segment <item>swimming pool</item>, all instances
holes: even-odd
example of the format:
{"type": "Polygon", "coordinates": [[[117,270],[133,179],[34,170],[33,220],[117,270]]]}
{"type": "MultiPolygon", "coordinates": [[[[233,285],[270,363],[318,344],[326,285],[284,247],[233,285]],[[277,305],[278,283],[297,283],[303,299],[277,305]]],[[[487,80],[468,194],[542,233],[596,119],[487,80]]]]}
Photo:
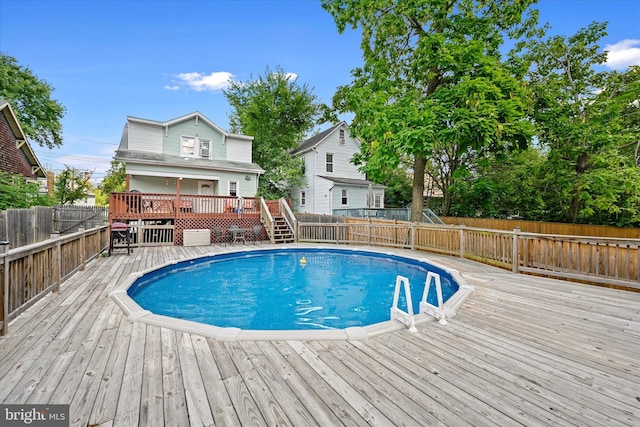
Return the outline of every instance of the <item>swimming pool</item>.
{"type": "MultiPolygon", "coordinates": [[[[237,252],[213,254],[168,265],[136,276],[112,296],[131,318],[166,319],[180,330],[186,325],[202,330],[211,327],[206,335],[227,338],[239,336],[280,335],[317,336],[320,332],[328,336],[365,337],[376,330],[389,328],[389,315],[397,275],[405,276],[410,280],[413,305],[416,312],[428,270],[437,273],[441,278],[444,300],[450,299],[460,287],[467,288],[455,271],[418,259],[385,252],[357,249],[316,248],[308,247],[245,250],[237,252]]],[[[429,291],[429,302],[436,304],[435,289],[429,291]]],[[[404,307],[404,296],[401,292],[400,307],[404,307]]]]}

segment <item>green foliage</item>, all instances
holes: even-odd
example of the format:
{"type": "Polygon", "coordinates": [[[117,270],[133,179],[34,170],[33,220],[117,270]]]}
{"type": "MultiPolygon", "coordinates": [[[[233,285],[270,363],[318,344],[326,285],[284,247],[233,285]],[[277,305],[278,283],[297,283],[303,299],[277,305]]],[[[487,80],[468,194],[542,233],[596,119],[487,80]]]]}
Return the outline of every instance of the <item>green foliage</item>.
{"type": "Polygon", "coordinates": [[[109,194],[112,192],[124,192],[126,189],[126,168],[124,163],[113,160],[110,168],[102,181],[98,186],[96,193],[96,204],[103,206],[108,205],[109,199],[109,194]]]}
{"type": "Polygon", "coordinates": [[[55,198],[57,203],[62,205],[75,203],[77,201],[87,197],[91,188],[90,181],[80,172],[68,166],[66,166],[64,171],[63,171],[56,176],[54,187],[55,187],[55,198]]]}
{"type": "Polygon", "coordinates": [[[23,175],[15,174],[11,174],[4,172],[0,172],[0,211],[12,208],[28,208],[32,206],[49,206],[54,204],[52,200],[45,194],[39,193],[40,185],[34,182],[28,182],[23,175]]]}
{"type": "Polygon", "coordinates": [[[412,185],[411,180],[404,169],[400,168],[389,172],[383,184],[386,186],[385,190],[384,205],[387,208],[403,208],[411,203],[411,189],[412,185]]]}
{"type": "Polygon", "coordinates": [[[233,82],[224,92],[233,110],[230,116],[231,131],[254,136],[252,154],[253,160],[266,171],[259,181],[259,195],[268,198],[291,197],[291,189],[301,183],[301,164],[299,160],[291,158],[289,151],[294,148],[314,126],[316,118],[323,112],[320,105],[307,85],[300,85],[295,78],[287,74],[279,67],[273,72],[267,67],[264,75],[248,82],[233,82]]]}
{"type": "Polygon", "coordinates": [[[65,108],[57,101],[51,98],[53,88],[46,82],[35,76],[29,68],[20,66],[15,58],[0,53],[0,98],[9,102],[16,114],[23,130],[28,137],[37,142],[40,146],[52,148],[63,144],[61,120],[65,113],[65,108]]]}
{"type": "Polygon", "coordinates": [[[526,57],[534,64],[529,76],[535,97],[534,119],[539,140],[548,152],[541,179],[549,219],[568,222],[615,223],[632,223],[637,220],[637,214],[631,213],[635,205],[635,199],[629,191],[636,187],[637,165],[628,148],[635,147],[640,138],[640,131],[637,101],[640,97],[639,67],[632,67],[624,73],[595,71],[606,59],[606,52],[601,52],[597,42],[606,34],[606,24],[594,22],[571,37],[556,36],[531,43],[526,57]]]}
{"type": "Polygon", "coordinates": [[[456,181],[451,187],[452,197],[451,213],[456,216],[507,218],[511,216],[519,216],[529,220],[543,219],[545,214],[545,205],[540,188],[538,175],[546,158],[534,148],[525,150],[517,151],[506,155],[493,155],[478,161],[473,162],[468,169],[463,169],[464,173],[459,173],[456,181]]]}
{"type": "MultiPolygon", "coordinates": [[[[523,15],[533,1],[494,1],[489,4],[472,0],[433,0],[421,2],[390,2],[386,0],[323,0],[323,6],[333,17],[340,32],[348,27],[361,28],[364,66],[352,71],[353,81],[349,86],[340,87],[334,97],[334,108],[339,112],[354,112],[355,117],[350,127],[351,132],[363,142],[361,152],[354,159],[372,180],[381,182],[389,169],[397,167],[402,157],[410,156],[413,160],[412,220],[421,218],[425,165],[437,146],[442,150],[455,143],[457,156],[475,152],[491,152],[527,146],[532,130],[526,116],[528,109],[528,95],[522,82],[522,67],[501,63],[499,49],[506,36],[517,38],[531,31],[536,20],[535,13],[523,19],[523,15]]],[[[451,177],[459,164],[459,157],[452,157],[446,168],[451,177]]],[[[449,187],[443,187],[446,199],[449,187]]]]}

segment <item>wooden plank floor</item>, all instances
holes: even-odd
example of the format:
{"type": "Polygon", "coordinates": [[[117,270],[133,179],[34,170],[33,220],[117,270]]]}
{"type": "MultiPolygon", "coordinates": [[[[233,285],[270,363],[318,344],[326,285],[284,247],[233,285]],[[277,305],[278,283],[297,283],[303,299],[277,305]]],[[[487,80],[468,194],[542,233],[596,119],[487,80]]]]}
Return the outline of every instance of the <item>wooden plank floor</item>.
{"type": "Polygon", "coordinates": [[[92,261],[86,268],[69,279],[58,293],[49,295],[11,323],[9,336],[0,338],[0,403],[70,404],[71,426],[196,426],[207,425],[323,426],[344,425],[549,426],[640,426],[640,294],[555,280],[519,275],[465,260],[426,254],[431,260],[457,268],[477,290],[445,326],[432,322],[419,325],[416,335],[403,330],[360,341],[261,341],[223,342],[128,321],[107,295],[125,275],[165,262],[219,250],[214,247],[163,247],[136,249],[132,255],[117,254],[92,261]]]}

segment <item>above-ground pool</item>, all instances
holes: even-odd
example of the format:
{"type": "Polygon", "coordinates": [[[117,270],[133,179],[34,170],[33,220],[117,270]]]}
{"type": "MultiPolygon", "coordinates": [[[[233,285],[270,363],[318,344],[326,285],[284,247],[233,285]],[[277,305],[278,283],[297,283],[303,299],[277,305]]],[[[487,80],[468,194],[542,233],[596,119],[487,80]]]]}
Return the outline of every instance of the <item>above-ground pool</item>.
{"type": "MultiPolygon", "coordinates": [[[[461,278],[455,271],[421,260],[389,253],[365,250],[304,247],[276,249],[259,249],[215,254],[170,264],[140,275],[127,283],[126,293],[115,291],[114,297],[130,316],[139,319],[150,316],[157,320],[165,319],[177,329],[186,330],[180,324],[206,330],[209,324],[212,336],[235,338],[237,334],[256,335],[256,331],[265,331],[271,337],[276,332],[289,331],[300,336],[312,336],[321,331],[351,331],[351,338],[369,335],[361,328],[389,321],[397,275],[409,278],[415,313],[423,294],[425,280],[429,271],[439,275],[442,286],[443,301],[447,301],[459,290],[461,278]]],[[[431,286],[427,301],[433,305],[437,305],[435,286],[431,286]]],[[[399,307],[406,311],[405,295],[401,291],[399,307]]]]}

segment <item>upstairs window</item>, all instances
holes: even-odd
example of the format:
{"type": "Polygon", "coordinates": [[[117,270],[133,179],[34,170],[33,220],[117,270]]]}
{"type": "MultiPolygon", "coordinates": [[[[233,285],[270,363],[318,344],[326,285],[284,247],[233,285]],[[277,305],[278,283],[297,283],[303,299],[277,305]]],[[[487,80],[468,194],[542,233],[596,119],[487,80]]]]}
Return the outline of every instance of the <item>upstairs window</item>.
{"type": "Polygon", "coordinates": [[[344,129],[340,129],[339,132],[339,142],[340,144],[344,144],[345,142],[345,131],[344,129]]]}
{"type": "Polygon", "coordinates": [[[306,193],[303,189],[303,191],[300,191],[300,206],[305,206],[306,204],[306,193]]]}
{"type": "Polygon", "coordinates": [[[326,153],[326,172],[333,172],[333,154],[331,153],[326,153]]]}
{"type": "Polygon", "coordinates": [[[202,157],[209,158],[211,154],[211,139],[206,139],[188,136],[181,136],[180,141],[180,155],[186,157],[193,157],[197,156],[202,157]]]}
{"type": "Polygon", "coordinates": [[[195,152],[196,140],[197,139],[193,137],[183,136],[181,138],[180,155],[183,156],[194,156],[195,152]]]}
{"type": "Polygon", "coordinates": [[[210,158],[211,148],[211,140],[207,139],[201,139],[199,140],[200,144],[200,157],[210,158]]]}
{"type": "Polygon", "coordinates": [[[343,189],[341,192],[341,204],[344,206],[348,205],[348,194],[346,189],[343,189]]]}

